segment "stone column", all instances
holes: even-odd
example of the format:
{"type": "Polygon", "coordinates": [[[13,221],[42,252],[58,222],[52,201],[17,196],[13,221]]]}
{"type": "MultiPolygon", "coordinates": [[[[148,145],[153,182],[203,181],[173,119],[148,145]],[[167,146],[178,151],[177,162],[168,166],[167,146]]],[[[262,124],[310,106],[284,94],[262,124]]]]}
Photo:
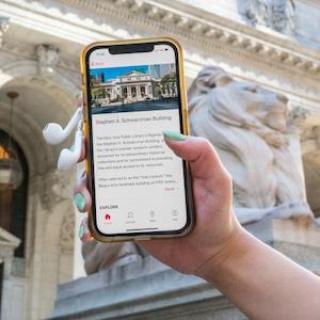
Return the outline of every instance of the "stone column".
{"type": "Polygon", "coordinates": [[[131,99],[132,95],[131,94],[131,87],[129,84],[127,87],[127,97],[131,99]]]}
{"type": "Polygon", "coordinates": [[[71,199],[73,186],[69,181],[74,181],[73,172],[62,173],[54,169],[37,176],[37,205],[34,209],[35,220],[35,224],[33,233],[36,240],[33,249],[33,255],[30,262],[32,266],[28,275],[29,283],[28,288],[38,288],[27,296],[30,316],[30,319],[46,319],[48,315],[48,311],[52,309],[58,283],[60,279],[71,280],[73,269],[72,261],[73,257],[71,254],[67,264],[66,259],[62,259],[63,252],[62,248],[62,244],[66,236],[65,228],[63,229],[64,218],[68,215],[73,215],[74,213],[71,199]]]}
{"type": "Polygon", "coordinates": [[[144,89],[144,97],[146,94],[146,87],[144,84],[140,86],[140,93],[142,97],[142,92],[144,89]]]}
{"type": "Polygon", "coordinates": [[[140,99],[141,101],[141,87],[142,86],[138,85],[136,87],[136,95],[137,99],[140,99]]]}

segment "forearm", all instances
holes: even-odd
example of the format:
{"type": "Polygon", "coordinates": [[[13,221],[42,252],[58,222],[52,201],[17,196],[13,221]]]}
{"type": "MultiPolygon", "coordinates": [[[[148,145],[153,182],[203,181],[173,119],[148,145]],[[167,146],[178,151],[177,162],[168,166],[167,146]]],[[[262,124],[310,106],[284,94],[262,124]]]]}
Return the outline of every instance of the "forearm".
{"type": "Polygon", "coordinates": [[[257,319],[266,320],[275,319],[279,320],[286,319],[301,319],[316,320],[320,319],[320,278],[296,264],[275,250],[266,245],[245,231],[241,231],[237,237],[231,241],[224,250],[204,267],[201,272],[201,276],[211,283],[222,292],[251,319],[257,319]]]}

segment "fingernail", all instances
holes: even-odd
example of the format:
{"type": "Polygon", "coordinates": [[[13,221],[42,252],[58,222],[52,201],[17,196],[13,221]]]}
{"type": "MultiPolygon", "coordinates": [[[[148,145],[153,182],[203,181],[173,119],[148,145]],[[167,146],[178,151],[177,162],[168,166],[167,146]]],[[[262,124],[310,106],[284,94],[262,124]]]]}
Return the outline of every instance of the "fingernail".
{"type": "Polygon", "coordinates": [[[92,241],[94,239],[91,235],[88,228],[88,219],[83,219],[85,220],[82,220],[79,230],[79,237],[81,241],[85,243],[86,242],[92,241]]]}
{"type": "Polygon", "coordinates": [[[81,92],[75,92],[74,95],[76,98],[79,98],[81,94],[81,92]]]}
{"type": "Polygon", "coordinates": [[[85,197],[81,194],[83,193],[77,193],[75,194],[73,199],[75,204],[80,211],[84,210],[86,203],[85,197]]]}
{"type": "Polygon", "coordinates": [[[166,139],[177,141],[182,141],[186,140],[187,136],[175,131],[165,130],[167,131],[163,131],[163,134],[166,139]]]}
{"type": "Polygon", "coordinates": [[[81,241],[84,237],[86,230],[86,229],[83,223],[81,223],[79,230],[79,237],[81,241]]]}

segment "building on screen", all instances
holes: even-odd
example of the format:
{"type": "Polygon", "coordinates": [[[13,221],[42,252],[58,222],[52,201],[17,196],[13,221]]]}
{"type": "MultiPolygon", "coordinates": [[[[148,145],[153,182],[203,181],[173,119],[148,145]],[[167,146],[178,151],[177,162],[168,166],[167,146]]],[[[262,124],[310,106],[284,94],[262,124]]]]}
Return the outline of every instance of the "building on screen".
{"type": "Polygon", "coordinates": [[[151,100],[155,100],[163,98],[173,98],[177,96],[177,87],[176,74],[174,69],[174,65],[154,65],[149,67],[145,73],[138,70],[134,70],[119,76],[115,79],[106,80],[103,72],[99,73],[95,76],[91,76],[91,84],[92,88],[91,92],[92,98],[94,102],[93,106],[111,106],[151,100]]]}

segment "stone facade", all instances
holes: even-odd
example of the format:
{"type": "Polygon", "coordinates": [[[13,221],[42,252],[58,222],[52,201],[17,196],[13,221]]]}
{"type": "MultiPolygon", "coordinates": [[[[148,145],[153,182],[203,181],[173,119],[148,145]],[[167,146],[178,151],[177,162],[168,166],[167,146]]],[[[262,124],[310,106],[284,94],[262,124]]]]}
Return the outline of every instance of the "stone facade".
{"type": "MultiPolygon", "coordinates": [[[[275,6],[275,1],[249,1],[163,0],[159,1],[139,0],[45,0],[41,1],[19,0],[2,0],[0,4],[0,128],[9,132],[9,102],[5,95],[8,90],[16,90],[20,95],[15,110],[16,127],[14,137],[24,151],[30,171],[25,248],[25,257],[21,264],[23,285],[19,285],[10,298],[21,301],[21,311],[2,300],[1,309],[7,308],[5,319],[33,320],[47,318],[52,312],[58,284],[82,275],[77,271],[73,274],[73,265],[78,271],[82,263],[78,250],[73,260],[74,248],[79,248],[79,243],[73,240],[75,223],[73,219],[74,209],[70,200],[73,178],[73,171],[62,178],[55,168],[60,148],[53,148],[46,145],[40,132],[46,123],[54,121],[64,124],[74,111],[74,94],[80,90],[79,53],[83,46],[93,41],[162,35],[169,35],[178,39],[185,49],[186,80],[189,86],[204,65],[214,65],[222,67],[236,79],[255,81],[261,86],[287,96],[290,102],[289,108],[298,110],[307,118],[298,126],[301,139],[302,164],[308,201],[313,211],[320,215],[320,178],[318,174],[320,166],[319,130],[320,126],[320,64],[319,60],[320,34],[314,31],[319,29],[320,13],[319,3],[315,0],[305,1],[300,0],[280,1],[282,6],[275,6]]],[[[216,309],[223,310],[216,319],[229,318],[240,319],[238,311],[229,311],[223,306],[230,305],[218,295],[216,309]]],[[[309,241],[305,252],[310,251],[310,256],[302,259],[314,262],[314,271],[320,266],[313,247],[309,241]]],[[[295,245],[287,245],[280,242],[279,249],[289,253],[295,251],[303,258],[302,251],[296,251],[295,245]]],[[[170,277],[179,283],[179,276],[168,271],[170,277]]],[[[288,232],[289,225],[278,225],[284,233],[288,232]]],[[[208,295],[199,294],[200,299],[212,298],[213,291],[208,295]]],[[[308,236],[307,226],[305,231],[292,231],[308,236]]],[[[176,314],[182,312],[179,308],[172,311],[176,314]]],[[[58,305],[64,298],[60,295],[58,299],[58,305]]],[[[188,301],[197,298],[185,296],[188,301]]],[[[267,227],[260,233],[269,232],[267,227]]],[[[181,287],[181,293],[188,289],[181,287]]],[[[174,296],[168,303],[174,303],[174,296]]]]}

